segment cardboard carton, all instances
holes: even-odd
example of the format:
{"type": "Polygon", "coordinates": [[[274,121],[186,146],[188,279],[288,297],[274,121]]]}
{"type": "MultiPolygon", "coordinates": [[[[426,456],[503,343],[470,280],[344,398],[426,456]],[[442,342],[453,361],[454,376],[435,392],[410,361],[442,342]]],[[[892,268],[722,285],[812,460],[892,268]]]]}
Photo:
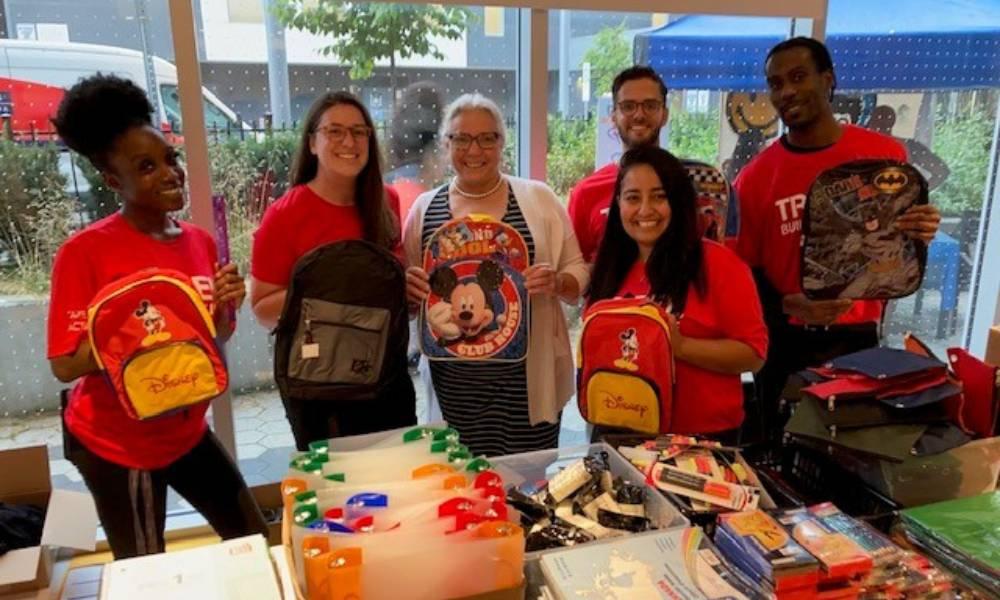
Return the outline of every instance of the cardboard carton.
{"type": "Polygon", "coordinates": [[[45,445],[0,451],[0,502],[12,504],[29,504],[44,508],[46,514],[40,546],[11,551],[0,557],[0,596],[43,588],[49,585],[56,549],[60,547],[93,551],[95,547],[98,520],[95,506],[91,494],[51,489],[48,453],[45,445]]]}

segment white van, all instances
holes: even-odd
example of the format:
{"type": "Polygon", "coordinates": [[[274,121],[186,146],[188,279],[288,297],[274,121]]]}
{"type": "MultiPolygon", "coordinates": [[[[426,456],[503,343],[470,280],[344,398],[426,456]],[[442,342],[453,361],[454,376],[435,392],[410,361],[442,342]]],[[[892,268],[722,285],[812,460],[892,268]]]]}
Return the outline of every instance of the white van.
{"type": "MultiPolygon", "coordinates": [[[[176,66],[160,58],[153,57],[155,89],[151,90],[147,87],[146,64],[140,51],[101,45],[0,39],[0,119],[8,120],[17,140],[33,135],[49,137],[54,133],[49,119],[53,116],[65,91],[82,78],[99,72],[128,78],[146,91],[159,107],[158,121],[161,127],[168,126],[175,134],[182,131],[176,66]]],[[[238,122],[236,114],[222,103],[215,95],[203,88],[206,127],[221,129],[246,127],[238,122]]]]}

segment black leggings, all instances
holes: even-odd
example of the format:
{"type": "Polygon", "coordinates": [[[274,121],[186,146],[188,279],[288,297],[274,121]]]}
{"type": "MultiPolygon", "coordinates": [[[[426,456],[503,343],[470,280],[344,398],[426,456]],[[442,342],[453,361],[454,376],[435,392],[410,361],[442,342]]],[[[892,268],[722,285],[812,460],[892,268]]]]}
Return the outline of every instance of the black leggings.
{"type": "Polygon", "coordinates": [[[266,523],[237,466],[210,429],[192,450],[165,468],[148,471],[132,469],[107,461],[87,449],[64,426],[67,458],[77,467],[93,497],[112,552],[117,559],[156,553],[164,550],[167,486],[172,487],[206,518],[208,522],[224,540],[259,533],[267,537],[266,523]]]}
{"type": "Polygon", "coordinates": [[[338,437],[364,434],[416,425],[416,399],[414,387],[408,373],[404,372],[392,384],[388,385],[376,399],[368,401],[342,402],[318,400],[282,399],[298,450],[306,451],[310,442],[338,437]]]}

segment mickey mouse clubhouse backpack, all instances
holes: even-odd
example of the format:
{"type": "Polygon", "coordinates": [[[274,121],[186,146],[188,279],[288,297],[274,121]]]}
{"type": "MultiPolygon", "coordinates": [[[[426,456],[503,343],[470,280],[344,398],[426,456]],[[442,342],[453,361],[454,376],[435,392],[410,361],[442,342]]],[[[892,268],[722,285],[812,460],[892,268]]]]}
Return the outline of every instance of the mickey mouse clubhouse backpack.
{"type": "Polygon", "coordinates": [[[671,425],[674,372],[667,312],[662,306],[647,298],[616,298],[597,301],[585,311],[578,353],[578,405],[582,416],[592,424],[626,429],[649,434],[668,433],[671,425]]]}
{"type": "Polygon", "coordinates": [[[88,336],[97,363],[129,416],[139,420],[151,419],[209,401],[226,391],[228,384],[228,372],[215,339],[216,331],[212,317],[189,277],[184,273],[168,269],[152,268],[142,270],[111,283],[100,290],[88,309],[88,336]]]}

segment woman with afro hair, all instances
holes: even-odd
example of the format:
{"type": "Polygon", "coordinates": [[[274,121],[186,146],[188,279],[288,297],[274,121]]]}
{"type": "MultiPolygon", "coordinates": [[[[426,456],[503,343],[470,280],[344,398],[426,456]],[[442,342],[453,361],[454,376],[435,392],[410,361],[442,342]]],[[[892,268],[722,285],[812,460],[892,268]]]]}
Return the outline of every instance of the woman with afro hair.
{"type": "Polygon", "coordinates": [[[151,121],[152,107],[142,90],[130,81],[115,76],[98,74],[80,81],[65,94],[53,123],[66,146],[86,157],[100,171],[107,186],[116,191],[122,202],[120,211],[90,225],[67,240],[58,251],[53,264],[47,352],[53,374],[62,382],[76,382],[64,407],[64,447],[67,458],[77,467],[95,500],[98,513],[116,559],[163,551],[167,486],[172,487],[196,508],[223,539],[266,532],[266,524],[238,469],[205,422],[207,403],[148,421],[135,420],[126,413],[106,379],[100,374],[86,335],[88,304],[102,287],[139,270],[152,267],[174,269],[188,274],[214,316],[221,339],[230,337],[236,324],[229,322],[227,307],[238,308],[245,296],[245,285],[234,264],[218,266],[215,244],[208,232],[171,216],[185,205],[185,173],[177,153],[151,121]]]}

